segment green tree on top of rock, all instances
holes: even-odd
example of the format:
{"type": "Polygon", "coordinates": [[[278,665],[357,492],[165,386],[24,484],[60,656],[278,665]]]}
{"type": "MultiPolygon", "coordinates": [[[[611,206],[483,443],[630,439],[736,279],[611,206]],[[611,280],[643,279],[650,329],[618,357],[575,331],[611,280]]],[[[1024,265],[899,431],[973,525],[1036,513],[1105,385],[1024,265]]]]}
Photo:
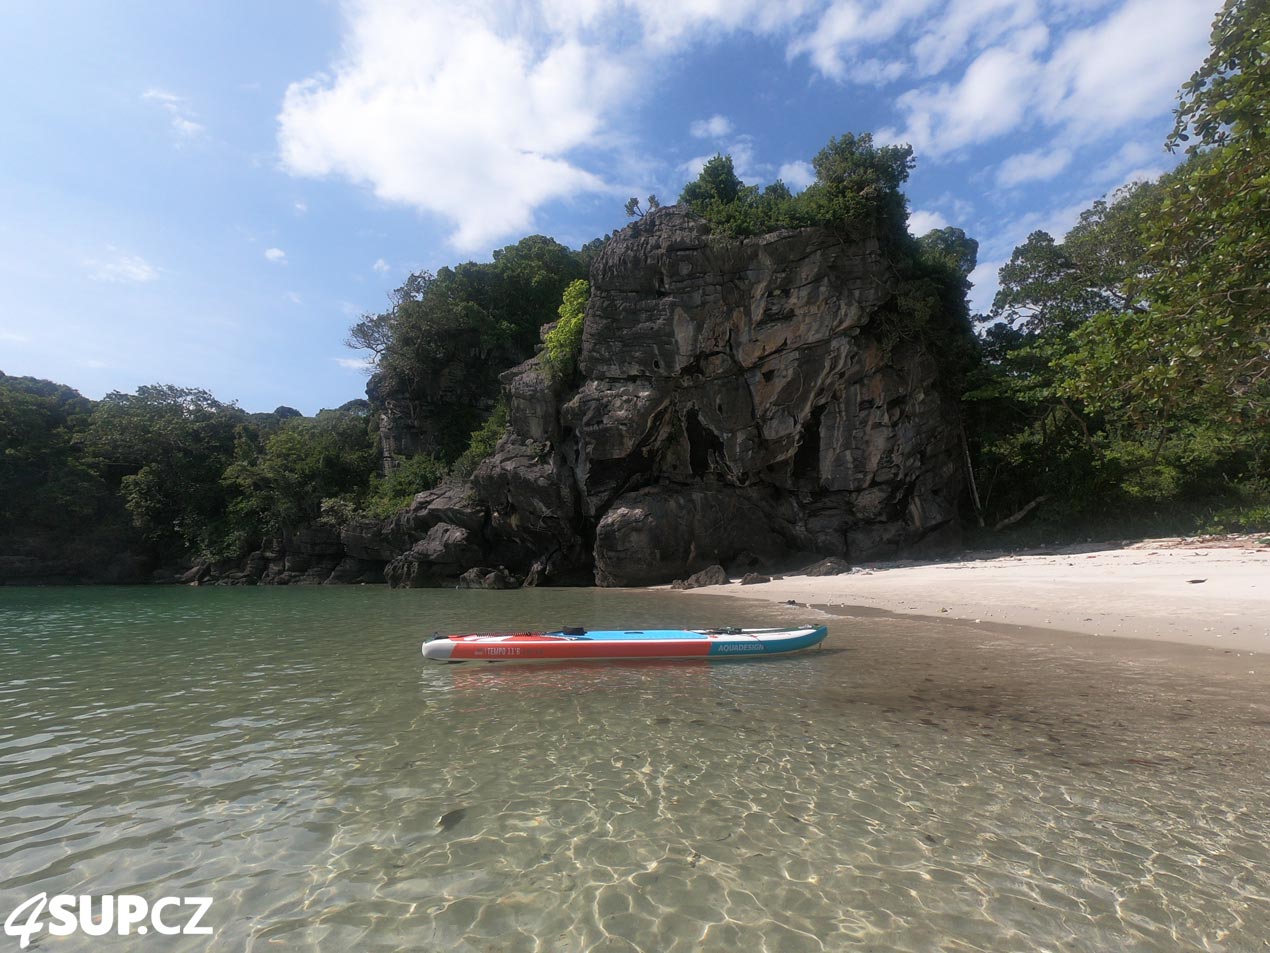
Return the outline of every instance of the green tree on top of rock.
{"type": "Polygon", "coordinates": [[[745,184],[736,173],[732,157],[719,154],[707,161],[697,179],[686,185],[679,199],[725,232],[737,236],[754,235],[785,228],[819,225],[841,229],[853,236],[877,230],[899,242],[906,236],[907,206],[901,188],[913,166],[912,147],[905,145],[875,147],[871,134],[846,134],[831,139],[812,161],[817,180],[796,196],[779,180],[763,189],[745,184]]]}

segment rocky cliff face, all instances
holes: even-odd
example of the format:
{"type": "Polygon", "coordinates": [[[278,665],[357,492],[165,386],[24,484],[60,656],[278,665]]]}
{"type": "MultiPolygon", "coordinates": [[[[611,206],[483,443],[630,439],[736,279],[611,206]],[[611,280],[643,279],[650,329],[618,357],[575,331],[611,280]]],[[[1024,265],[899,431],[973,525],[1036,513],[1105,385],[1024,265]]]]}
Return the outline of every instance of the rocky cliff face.
{"type": "Polygon", "coordinates": [[[379,527],[360,525],[345,530],[344,551],[358,559],[390,558],[385,574],[392,585],[437,585],[473,566],[505,566],[529,583],[590,583],[613,586],[661,583],[718,562],[745,570],[805,553],[872,559],[953,544],[961,485],[955,407],[939,390],[937,362],[921,346],[895,333],[895,273],[873,239],[847,243],[827,230],[808,228],[743,240],[714,237],[704,222],[681,207],[658,210],[615,236],[594,264],[580,363],[582,386],[570,391],[553,382],[537,357],[502,375],[511,410],[509,434],[466,486],[421,493],[410,510],[379,527]]]}

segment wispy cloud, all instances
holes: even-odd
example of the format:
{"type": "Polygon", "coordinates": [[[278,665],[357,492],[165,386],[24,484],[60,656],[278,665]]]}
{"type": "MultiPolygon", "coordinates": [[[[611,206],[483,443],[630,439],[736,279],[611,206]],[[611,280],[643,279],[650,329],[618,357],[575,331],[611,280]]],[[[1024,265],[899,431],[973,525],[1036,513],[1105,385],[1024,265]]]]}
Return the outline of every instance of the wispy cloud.
{"type": "Polygon", "coordinates": [[[362,372],[368,371],[374,369],[374,361],[370,358],[334,358],[335,363],[346,369],[362,372]]]}
{"type": "Polygon", "coordinates": [[[1061,147],[1043,149],[1011,156],[1000,165],[997,174],[997,182],[1003,186],[1010,187],[1034,181],[1045,181],[1053,178],[1067,168],[1073,157],[1071,150],[1061,147]]]}
{"type": "Polygon", "coordinates": [[[861,62],[854,56],[860,49],[869,49],[892,38],[909,23],[926,13],[937,4],[937,0],[891,0],[885,3],[830,2],[819,14],[814,27],[804,32],[789,44],[790,56],[806,55],[819,72],[833,79],[872,83],[888,82],[902,76],[906,65],[902,60],[887,62],[869,56],[861,62]]]}
{"type": "Polygon", "coordinates": [[[30,340],[28,336],[15,332],[0,330],[0,340],[15,343],[25,343],[30,340]]]}
{"type": "Polygon", "coordinates": [[[106,249],[106,256],[99,259],[88,259],[83,262],[89,273],[89,277],[95,280],[116,283],[144,283],[158,280],[159,270],[140,256],[122,251],[111,244],[106,249]]]}
{"type": "Polygon", "coordinates": [[[287,293],[287,297],[294,305],[302,305],[302,297],[296,292],[292,291],[287,293]]]}
{"type": "Polygon", "coordinates": [[[266,249],[263,253],[264,258],[270,262],[280,264],[287,264],[287,256],[285,251],[276,247],[271,247],[266,249]]]}
{"type": "Polygon", "coordinates": [[[782,164],[778,171],[778,177],[783,181],[794,191],[799,191],[814,183],[816,176],[814,170],[810,163],[799,160],[782,164]]]}
{"type": "Polygon", "coordinates": [[[909,232],[915,236],[921,236],[933,230],[947,227],[950,223],[939,211],[914,210],[910,213],[909,224],[909,232]]]}
{"type": "Polygon", "coordinates": [[[378,258],[371,267],[377,273],[384,274],[390,271],[390,265],[382,258],[378,258]]]}
{"type": "Polygon", "coordinates": [[[730,135],[733,129],[733,124],[729,119],[717,114],[705,119],[696,120],[690,124],[690,134],[696,138],[710,138],[719,139],[730,135]]]}
{"type": "Polygon", "coordinates": [[[204,126],[194,120],[192,111],[187,99],[162,90],[152,88],[142,93],[142,99],[156,104],[164,110],[168,116],[172,128],[180,140],[187,141],[195,139],[203,135],[206,130],[204,126]]]}
{"type": "MultiPolygon", "coordinates": [[[[1037,125],[1086,140],[1168,110],[1180,84],[1206,53],[1210,5],[1196,0],[1128,0],[1082,28],[1053,31],[1070,5],[1055,1],[1048,18],[1042,15],[1041,0],[1007,4],[1002,0],[970,0],[949,3],[949,11],[968,9],[966,23],[990,25],[985,33],[995,39],[951,79],[910,89],[896,99],[907,123],[902,129],[883,130],[879,136],[890,141],[908,141],[926,155],[945,154],[1037,125]],[[980,16],[990,7],[998,11],[991,17],[980,16]]],[[[945,66],[945,56],[931,53],[930,68],[945,66]]]]}

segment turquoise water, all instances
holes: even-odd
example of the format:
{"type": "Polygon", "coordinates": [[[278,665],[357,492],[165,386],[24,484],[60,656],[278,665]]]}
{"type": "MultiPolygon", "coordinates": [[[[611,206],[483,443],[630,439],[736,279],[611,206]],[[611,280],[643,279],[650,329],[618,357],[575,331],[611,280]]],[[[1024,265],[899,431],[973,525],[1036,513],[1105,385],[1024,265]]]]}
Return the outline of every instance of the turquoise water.
{"type": "Polygon", "coordinates": [[[1101,657],[913,620],[833,620],[824,650],[782,660],[563,666],[425,665],[418,645],[431,631],[790,623],[822,618],[808,609],[764,608],[669,592],[556,591],[470,592],[355,587],[271,589],[0,589],[0,918],[36,893],[212,897],[208,937],[32,936],[34,950],[818,951],[823,950],[1253,951],[1270,949],[1270,814],[1265,701],[1231,678],[1101,657]]]}

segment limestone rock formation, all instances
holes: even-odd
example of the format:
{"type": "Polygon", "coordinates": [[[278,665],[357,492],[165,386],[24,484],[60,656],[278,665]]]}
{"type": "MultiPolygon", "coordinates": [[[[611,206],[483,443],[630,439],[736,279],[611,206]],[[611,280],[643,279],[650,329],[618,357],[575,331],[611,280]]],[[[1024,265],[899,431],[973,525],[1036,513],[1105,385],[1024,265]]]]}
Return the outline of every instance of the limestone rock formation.
{"type": "Polygon", "coordinates": [[[536,356],[501,378],[510,406],[510,431],[467,486],[423,493],[407,513],[377,530],[345,529],[345,546],[358,557],[396,552],[385,573],[393,585],[438,584],[473,566],[503,565],[532,584],[596,582],[606,586],[660,584],[718,563],[749,571],[797,557],[833,556],[857,561],[953,544],[961,480],[954,402],[940,391],[938,362],[917,343],[896,332],[895,270],[873,238],[850,242],[825,229],[807,228],[741,240],[713,236],[707,223],[682,207],[655,211],[612,238],[593,265],[580,360],[581,386],[562,387],[536,356]]]}

